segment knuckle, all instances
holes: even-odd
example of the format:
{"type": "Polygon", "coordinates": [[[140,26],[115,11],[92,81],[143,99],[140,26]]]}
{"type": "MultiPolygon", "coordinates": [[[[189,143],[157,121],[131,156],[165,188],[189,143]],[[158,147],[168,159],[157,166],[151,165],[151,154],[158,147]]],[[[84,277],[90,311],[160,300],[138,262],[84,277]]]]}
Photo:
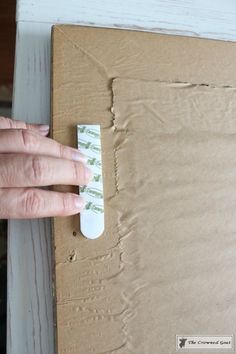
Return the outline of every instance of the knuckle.
{"type": "Polygon", "coordinates": [[[14,121],[12,119],[8,118],[4,118],[5,122],[6,122],[10,129],[14,129],[15,127],[14,121]]]}
{"type": "Polygon", "coordinates": [[[0,186],[1,188],[5,187],[6,188],[10,187],[14,187],[16,183],[16,176],[11,159],[11,157],[7,156],[7,154],[3,155],[0,155],[0,186]]]}
{"type": "Polygon", "coordinates": [[[42,157],[37,156],[33,156],[32,158],[31,156],[31,166],[29,170],[29,176],[30,180],[34,182],[39,183],[43,181],[43,177],[47,171],[47,167],[45,163],[43,161],[42,157]]]}
{"type": "Polygon", "coordinates": [[[66,147],[64,145],[60,144],[58,144],[59,156],[61,158],[66,158],[66,147]]]}
{"type": "Polygon", "coordinates": [[[62,201],[61,206],[61,212],[63,213],[67,211],[69,207],[69,204],[67,196],[64,194],[62,194],[61,197],[62,198],[61,201],[62,201]]]}
{"type": "Polygon", "coordinates": [[[80,181],[81,177],[81,168],[80,164],[79,164],[75,162],[73,162],[74,176],[74,178],[76,182],[80,181]]]}
{"type": "Polygon", "coordinates": [[[25,129],[21,129],[19,132],[21,135],[22,140],[23,144],[24,147],[26,151],[31,151],[31,150],[36,148],[37,144],[37,139],[36,134],[29,130],[25,129]]]}
{"type": "Polygon", "coordinates": [[[29,190],[25,192],[22,203],[22,213],[25,215],[30,215],[35,216],[39,213],[42,208],[43,204],[43,201],[38,191],[36,190],[29,190]]]}

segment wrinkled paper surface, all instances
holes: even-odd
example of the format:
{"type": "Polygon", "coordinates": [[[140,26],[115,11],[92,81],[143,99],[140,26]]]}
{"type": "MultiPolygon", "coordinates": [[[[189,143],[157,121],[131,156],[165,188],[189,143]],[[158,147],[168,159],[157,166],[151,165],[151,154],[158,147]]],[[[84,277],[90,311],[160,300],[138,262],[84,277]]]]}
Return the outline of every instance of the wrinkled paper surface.
{"type": "Polygon", "coordinates": [[[236,90],[231,88],[219,88],[186,84],[176,84],[117,79],[113,83],[113,108],[115,132],[115,146],[118,169],[117,180],[119,191],[118,209],[122,215],[122,239],[123,286],[127,311],[130,315],[126,318],[129,338],[133,351],[139,353],[175,353],[173,340],[176,334],[215,334],[230,333],[235,329],[236,307],[236,289],[234,285],[236,274],[236,260],[235,256],[236,238],[236,120],[232,112],[236,112],[236,90]]]}

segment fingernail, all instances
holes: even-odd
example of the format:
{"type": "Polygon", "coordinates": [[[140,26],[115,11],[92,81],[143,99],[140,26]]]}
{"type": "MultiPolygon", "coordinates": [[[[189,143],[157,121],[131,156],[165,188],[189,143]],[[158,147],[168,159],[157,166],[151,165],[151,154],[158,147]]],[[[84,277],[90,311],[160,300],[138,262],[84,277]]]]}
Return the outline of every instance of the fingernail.
{"type": "Polygon", "coordinates": [[[93,176],[93,172],[87,167],[85,167],[85,178],[87,182],[87,184],[92,180],[93,176]]]}
{"type": "Polygon", "coordinates": [[[83,209],[84,209],[86,201],[85,203],[85,201],[82,197],[78,196],[76,196],[74,201],[76,209],[82,210],[83,209]]]}
{"type": "Polygon", "coordinates": [[[79,161],[85,163],[87,162],[87,157],[83,154],[77,150],[75,149],[73,149],[72,155],[72,159],[75,161],[79,161]]]}
{"type": "Polygon", "coordinates": [[[39,130],[42,132],[49,132],[50,127],[48,126],[50,125],[39,125],[39,130]]]}

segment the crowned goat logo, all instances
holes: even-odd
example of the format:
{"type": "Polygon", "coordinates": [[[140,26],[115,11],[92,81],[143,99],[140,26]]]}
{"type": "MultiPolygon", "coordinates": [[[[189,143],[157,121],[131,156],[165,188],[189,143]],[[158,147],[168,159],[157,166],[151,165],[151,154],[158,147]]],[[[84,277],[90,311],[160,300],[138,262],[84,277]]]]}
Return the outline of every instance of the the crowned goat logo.
{"type": "Polygon", "coordinates": [[[232,351],[234,347],[234,335],[187,335],[181,334],[183,335],[176,335],[176,350],[181,352],[200,351],[209,351],[207,350],[219,351],[222,353],[226,351],[232,351]]]}
{"type": "Polygon", "coordinates": [[[187,338],[179,338],[179,346],[180,348],[184,348],[185,346],[185,344],[187,340],[187,338]]]}

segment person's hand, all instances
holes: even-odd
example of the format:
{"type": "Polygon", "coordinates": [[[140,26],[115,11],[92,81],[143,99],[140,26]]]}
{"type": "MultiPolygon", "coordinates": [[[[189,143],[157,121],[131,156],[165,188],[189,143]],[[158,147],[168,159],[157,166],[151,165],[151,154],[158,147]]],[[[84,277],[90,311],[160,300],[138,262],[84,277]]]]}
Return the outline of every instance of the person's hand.
{"type": "Polygon", "coordinates": [[[86,185],[91,178],[92,174],[85,164],[86,158],[77,150],[70,147],[64,146],[53,140],[46,137],[49,131],[49,127],[44,125],[30,125],[20,121],[14,121],[8,118],[0,117],[0,218],[36,218],[54,216],[64,216],[76,214],[82,210],[84,206],[84,202],[79,195],[71,193],[60,193],[38,188],[39,187],[54,185],[86,185]]]}

